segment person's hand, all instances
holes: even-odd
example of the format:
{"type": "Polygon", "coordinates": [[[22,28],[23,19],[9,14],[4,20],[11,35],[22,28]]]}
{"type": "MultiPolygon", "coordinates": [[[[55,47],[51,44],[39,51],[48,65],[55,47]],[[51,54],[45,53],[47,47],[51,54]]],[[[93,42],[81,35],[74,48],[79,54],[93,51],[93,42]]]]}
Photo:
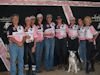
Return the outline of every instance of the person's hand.
{"type": "Polygon", "coordinates": [[[30,39],[31,38],[28,34],[26,37],[26,39],[30,39]]]}
{"type": "Polygon", "coordinates": [[[94,39],[89,39],[89,42],[94,42],[94,39]]]}
{"type": "Polygon", "coordinates": [[[53,34],[51,31],[50,36],[54,36],[54,32],[53,34]]]}
{"type": "Polygon", "coordinates": [[[21,46],[19,47],[23,46],[23,42],[18,42],[18,46],[21,46]]]}
{"type": "Polygon", "coordinates": [[[44,35],[47,36],[51,36],[51,33],[49,32],[45,32],[44,35]]]}
{"type": "Polygon", "coordinates": [[[33,46],[32,49],[32,53],[36,52],[35,51],[36,46],[33,46]]]}

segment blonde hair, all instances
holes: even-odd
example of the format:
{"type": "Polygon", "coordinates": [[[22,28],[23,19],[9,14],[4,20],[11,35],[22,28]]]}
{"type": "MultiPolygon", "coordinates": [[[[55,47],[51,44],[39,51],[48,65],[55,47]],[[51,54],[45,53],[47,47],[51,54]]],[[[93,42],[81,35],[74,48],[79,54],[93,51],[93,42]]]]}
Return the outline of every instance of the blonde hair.
{"type": "Polygon", "coordinates": [[[84,19],[84,23],[86,24],[86,22],[88,19],[91,25],[92,21],[92,20],[90,16],[86,16],[84,19]]]}

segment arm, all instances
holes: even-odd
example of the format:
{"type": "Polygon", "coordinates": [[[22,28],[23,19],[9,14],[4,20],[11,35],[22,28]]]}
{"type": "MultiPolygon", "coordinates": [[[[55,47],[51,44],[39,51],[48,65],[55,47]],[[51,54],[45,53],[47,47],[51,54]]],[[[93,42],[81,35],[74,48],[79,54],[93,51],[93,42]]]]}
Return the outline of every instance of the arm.
{"type": "Polygon", "coordinates": [[[7,38],[10,39],[8,40],[14,43],[19,44],[17,43],[19,42],[12,37],[7,38]]]}
{"type": "Polygon", "coordinates": [[[93,40],[97,40],[95,39],[97,38],[99,34],[97,33],[96,33],[93,38],[93,40]]]}
{"type": "Polygon", "coordinates": [[[98,33],[92,25],[91,27],[91,33],[95,36],[93,36],[92,40],[94,43],[99,34],[98,33]]]}
{"type": "Polygon", "coordinates": [[[92,25],[91,30],[92,34],[94,35],[93,40],[96,40],[97,36],[98,38],[98,33],[92,25]]]}
{"type": "Polygon", "coordinates": [[[32,53],[34,53],[36,48],[36,39],[34,39],[34,46],[32,48],[32,53]]]}

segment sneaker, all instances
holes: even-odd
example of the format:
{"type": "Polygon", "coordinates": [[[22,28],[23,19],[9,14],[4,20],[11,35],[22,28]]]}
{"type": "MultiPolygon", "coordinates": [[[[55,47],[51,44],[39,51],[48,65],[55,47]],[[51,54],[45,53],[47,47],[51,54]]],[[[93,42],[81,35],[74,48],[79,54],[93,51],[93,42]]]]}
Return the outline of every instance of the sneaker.
{"type": "Polygon", "coordinates": [[[29,67],[27,63],[24,67],[26,69],[24,70],[29,70],[29,67]]]}

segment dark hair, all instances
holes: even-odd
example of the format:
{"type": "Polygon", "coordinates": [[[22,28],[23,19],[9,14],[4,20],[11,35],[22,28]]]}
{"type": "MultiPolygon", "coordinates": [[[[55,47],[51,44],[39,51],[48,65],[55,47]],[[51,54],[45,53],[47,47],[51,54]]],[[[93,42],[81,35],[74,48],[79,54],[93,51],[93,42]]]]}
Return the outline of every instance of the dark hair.
{"type": "Polygon", "coordinates": [[[11,21],[13,18],[13,17],[17,16],[19,19],[19,15],[17,14],[13,14],[11,17],[11,21]]]}

